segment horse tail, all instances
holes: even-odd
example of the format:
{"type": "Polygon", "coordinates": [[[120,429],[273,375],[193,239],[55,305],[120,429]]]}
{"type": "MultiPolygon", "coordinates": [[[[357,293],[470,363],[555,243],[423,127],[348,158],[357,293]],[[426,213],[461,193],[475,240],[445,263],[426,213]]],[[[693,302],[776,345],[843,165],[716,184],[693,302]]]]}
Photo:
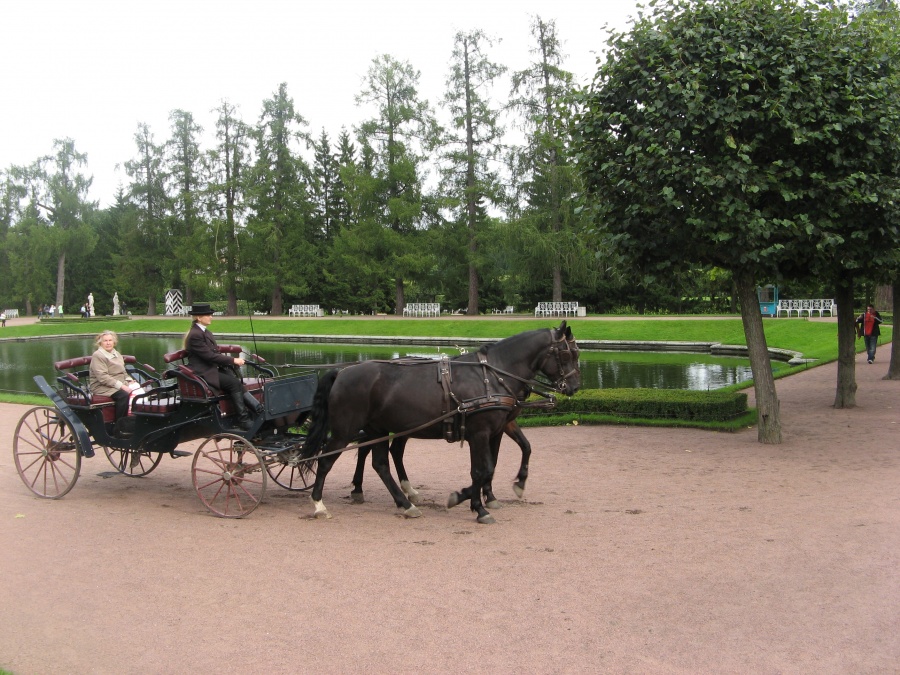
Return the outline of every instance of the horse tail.
{"type": "MultiPolygon", "coordinates": [[[[312,423],[300,452],[300,459],[309,460],[319,454],[327,439],[329,421],[328,417],[329,409],[328,401],[330,393],[338,374],[339,370],[335,369],[328,372],[320,378],[314,398],[310,414],[312,423]]],[[[305,474],[313,470],[314,462],[308,461],[303,464],[305,474]]]]}

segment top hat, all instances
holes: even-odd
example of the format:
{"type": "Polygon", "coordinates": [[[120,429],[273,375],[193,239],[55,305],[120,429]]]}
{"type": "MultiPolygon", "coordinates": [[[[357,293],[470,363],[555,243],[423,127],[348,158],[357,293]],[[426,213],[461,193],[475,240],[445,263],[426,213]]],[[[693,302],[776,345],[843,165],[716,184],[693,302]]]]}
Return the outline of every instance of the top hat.
{"type": "Polygon", "coordinates": [[[211,315],[215,312],[208,303],[199,303],[191,306],[191,308],[187,314],[195,316],[206,315],[211,315]]]}

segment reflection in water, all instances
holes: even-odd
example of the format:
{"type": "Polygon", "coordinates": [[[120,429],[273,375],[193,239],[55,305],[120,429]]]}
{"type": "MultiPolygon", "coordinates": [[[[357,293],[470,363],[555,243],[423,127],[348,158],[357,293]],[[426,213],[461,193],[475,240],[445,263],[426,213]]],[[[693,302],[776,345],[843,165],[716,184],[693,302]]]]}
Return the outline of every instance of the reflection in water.
{"type": "MultiPolygon", "coordinates": [[[[717,357],[702,354],[601,352],[581,350],[582,388],[662,388],[708,390],[744,381],[752,377],[748,359],[717,357]]],[[[0,391],[38,393],[32,377],[40,373],[52,383],[57,375],[52,366],[53,362],[93,353],[94,347],[92,338],[52,339],[24,342],[0,342],[0,391]]],[[[453,356],[459,353],[452,345],[442,349],[421,346],[361,345],[348,345],[258,342],[254,348],[252,342],[242,342],[244,348],[259,355],[273,365],[296,364],[332,364],[408,356],[435,357],[443,352],[453,356]]],[[[168,338],[143,338],[122,337],[119,346],[121,353],[134,355],[140,361],[151,364],[161,374],[165,369],[163,354],[182,348],[181,335],[168,338]]],[[[234,341],[219,337],[222,344],[234,341]]],[[[774,367],[785,367],[777,362],[774,367]]]]}

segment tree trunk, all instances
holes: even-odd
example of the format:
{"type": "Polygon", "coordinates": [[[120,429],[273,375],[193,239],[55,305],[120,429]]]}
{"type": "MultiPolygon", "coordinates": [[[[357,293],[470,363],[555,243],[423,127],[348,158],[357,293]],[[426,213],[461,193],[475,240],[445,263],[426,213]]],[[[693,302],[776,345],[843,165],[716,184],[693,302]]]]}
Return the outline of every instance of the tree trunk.
{"type": "Polygon", "coordinates": [[[892,304],[893,317],[892,321],[893,325],[891,345],[891,354],[888,372],[883,379],[892,380],[900,380],[900,333],[897,329],[896,321],[900,313],[900,273],[893,281],[892,290],[893,299],[892,304]]]}
{"type": "Polygon", "coordinates": [[[834,403],[834,408],[850,408],[855,407],[855,395],[857,388],[855,377],[855,360],[856,356],[855,337],[855,317],[853,303],[854,287],[852,278],[841,278],[836,285],[835,297],[838,319],[838,361],[836,393],[834,403]]]}
{"type": "Polygon", "coordinates": [[[395,315],[402,316],[405,305],[405,288],[403,279],[398,277],[395,281],[395,315]]]}
{"type": "Polygon", "coordinates": [[[758,299],[756,292],[756,285],[752,276],[748,274],[736,274],[735,279],[741,307],[741,313],[753,378],[758,414],[758,442],[768,444],[780,444],[782,440],[780,421],[780,404],[777,396],[758,299]]]}
{"type": "Polygon", "coordinates": [[[554,266],[552,273],[552,302],[562,302],[562,272],[560,266],[554,266]]]}
{"type": "Polygon", "coordinates": [[[282,288],[277,282],[272,294],[271,314],[274,316],[279,316],[283,314],[283,301],[282,288]]]}
{"type": "Polygon", "coordinates": [[[66,254],[63,250],[58,258],[57,279],[56,306],[63,304],[65,281],[65,274],[66,254]]]}

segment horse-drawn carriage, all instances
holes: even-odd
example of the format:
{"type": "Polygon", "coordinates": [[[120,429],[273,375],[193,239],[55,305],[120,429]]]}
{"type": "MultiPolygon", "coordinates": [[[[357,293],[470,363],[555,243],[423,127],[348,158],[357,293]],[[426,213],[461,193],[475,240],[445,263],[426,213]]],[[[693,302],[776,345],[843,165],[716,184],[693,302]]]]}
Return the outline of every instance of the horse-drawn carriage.
{"type": "MultiPolygon", "coordinates": [[[[125,355],[126,369],[142,387],[130,402],[131,414],[114,424],[114,401],[110,398],[91,394],[88,384],[90,355],[56,362],[56,387],[52,387],[41,375],[33,379],[54,405],[31,408],[20,420],[15,430],[13,449],[17,471],[27,487],[38,496],[55,499],[71,491],[79,476],[82,458],[94,457],[94,446],[101,447],[114,468],[127,476],[144,476],[156,469],[164,455],[193,457],[191,469],[194,489],[210,511],[221,517],[244,517],[256,508],[265,495],[268,477],[287,490],[306,490],[307,484],[299,462],[299,451],[305,437],[296,431],[308,414],[317,385],[315,373],[283,375],[254,354],[245,364],[244,386],[259,405],[250,430],[234,428],[232,404],[185,365],[186,352],[179,350],[163,357],[168,369],[159,377],[155,368],[125,355]],[[178,449],[180,444],[205,438],[193,453],[178,449]]],[[[238,345],[221,345],[220,351],[237,355],[243,350],[238,345]]]]}
{"type": "MultiPolygon", "coordinates": [[[[514,420],[530,395],[537,393],[552,403],[546,389],[572,395],[580,388],[578,348],[565,320],[558,328],[527,331],[454,358],[368,361],[331,371],[320,380],[314,372],[282,376],[257,355],[244,362],[254,377],[243,377],[244,387],[260,405],[249,430],[236,428],[232,404],[186,366],[184,349],[164,356],[169,368],[158,378],[152,368],[126,355],[126,367],[145,392],[132,398],[128,429],[113,425],[113,400],[91,395],[88,386],[90,356],[55,363],[61,374],[54,389],[39,375],[34,380],[54,405],[33,408],[24,415],[15,430],[14,453],[18,473],[30,490],[42,498],[62,498],[78,479],[82,457],[93,457],[93,445],[101,446],[115,469],[128,476],[144,476],[156,468],[164,454],[181,456],[193,454],[192,479],[199,498],[216,516],[241,517],[252,512],[264,497],[267,476],[288,490],[311,489],[315,517],[331,517],[321,500],[325,478],[339,455],[350,449],[372,449],[372,463],[394,499],[408,517],[419,515],[406,486],[397,486],[388,467],[389,442],[400,440],[394,459],[402,458],[402,445],[407,438],[441,438],[469,443],[472,484],[450,495],[448,508],[468,500],[480,523],[494,522],[484,505],[495,503],[491,485],[502,435],[522,436],[514,420]],[[177,450],[180,443],[205,439],[193,453],[177,450]],[[307,437],[297,431],[308,415],[313,419],[307,437]],[[534,380],[540,372],[549,382],[534,380]]],[[[522,496],[530,449],[523,437],[516,439],[524,452],[515,489],[522,496]]],[[[361,498],[362,467],[358,466],[353,493],[361,498]]],[[[240,346],[219,346],[221,352],[241,353],[240,346]]],[[[409,483],[401,464],[397,464],[401,482],[409,483]]]]}

